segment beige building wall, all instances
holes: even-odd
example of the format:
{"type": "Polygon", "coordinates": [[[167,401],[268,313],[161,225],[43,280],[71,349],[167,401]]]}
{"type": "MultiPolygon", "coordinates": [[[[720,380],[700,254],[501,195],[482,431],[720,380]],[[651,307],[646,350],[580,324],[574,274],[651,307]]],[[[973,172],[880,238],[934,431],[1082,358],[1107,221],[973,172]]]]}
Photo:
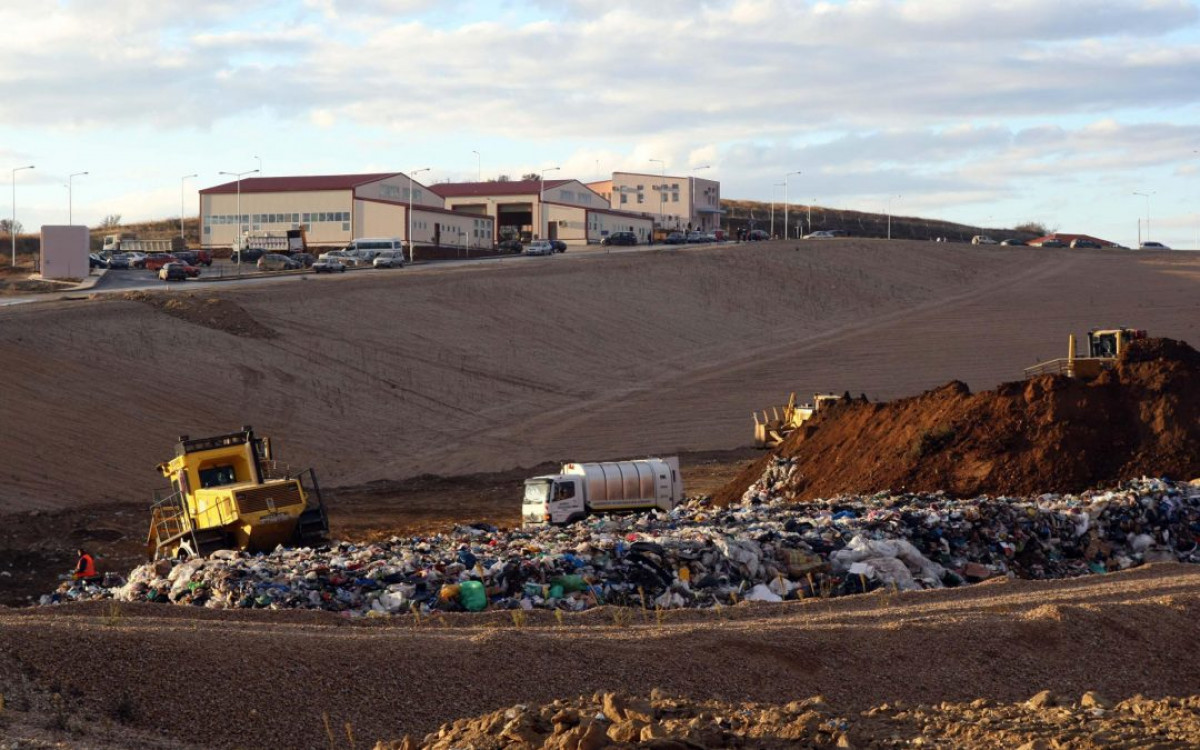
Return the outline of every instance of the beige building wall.
{"type": "Polygon", "coordinates": [[[392,177],[358,186],[355,190],[355,197],[359,198],[385,201],[393,203],[403,203],[406,207],[409,202],[410,186],[412,190],[412,201],[414,208],[419,205],[426,205],[439,208],[443,206],[442,198],[418,182],[410,180],[406,175],[397,175],[392,177]]]}
{"type": "Polygon", "coordinates": [[[619,231],[633,231],[638,238],[639,243],[648,243],[654,223],[652,219],[644,217],[618,215],[605,211],[589,211],[587,215],[588,225],[587,236],[588,242],[597,243],[607,236],[619,231]]]}
{"type": "MultiPolygon", "coordinates": [[[[283,231],[304,226],[309,244],[346,244],[353,238],[352,207],[351,193],[347,190],[332,191],[294,191],[270,193],[242,193],[241,198],[241,210],[246,228],[252,231],[283,231]]],[[[237,235],[237,193],[200,195],[201,222],[201,244],[206,247],[231,247],[237,235]]]]}
{"type": "Polygon", "coordinates": [[[614,210],[644,213],[654,219],[657,225],[668,230],[687,230],[690,225],[694,230],[710,231],[719,227],[720,182],[695,177],[638,173],[615,172],[612,179],[610,205],[614,210]]]}
{"type": "Polygon", "coordinates": [[[406,234],[406,223],[407,205],[360,200],[356,200],[354,214],[355,237],[404,238],[406,234]]]}
{"type": "Polygon", "coordinates": [[[418,245],[433,244],[450,247],[466,247],[491,248],[493,243],[493,222],[491,218],[469,213],[452,213],[445,211],[430,211],[414,208],[413,217],[413,238],[418,245]]]}

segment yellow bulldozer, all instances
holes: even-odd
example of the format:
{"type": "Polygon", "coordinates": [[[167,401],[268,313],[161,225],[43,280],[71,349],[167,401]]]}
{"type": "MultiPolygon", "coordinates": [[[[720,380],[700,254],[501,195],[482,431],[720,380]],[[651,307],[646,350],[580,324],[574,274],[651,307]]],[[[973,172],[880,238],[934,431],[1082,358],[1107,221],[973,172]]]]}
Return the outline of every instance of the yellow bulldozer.
{"type": "Polygon", "coordinates": [[[1121,353],[1135,340],[1145,339],[1147,334],[1146,330],[1128,328],[1094,329],[1087,333],[1087,356],[1078,356],[1075,334],[1070,334],[1068,341],[1068,356],[1039,363],[1023,370],[1026,379],[1049,374],[1063,374],[1069,377],[1088,380],[1098,377],[1100,373],[1113,367],[1121,353]]]}
{"type": "Polygon", "coordinates": [[[327,540],[328,520],[315,474],[310,468],[293,475],[288,467],[272,458],[270,439],[257,437],[248,425],[237,432],[204,438],[179,437],[174,458],[157,466],[159,472],[171,482],[171,495],[153,502],[146,550],[150,559],[206,556],[219,549],[269,551],[280,545],[310,546],[327,540]]]}
{"type": "Polygon", "coordinates": [[[751,413],[755,423],[754,432],[754,445],[759,448],[773,448],[778,446],[796,429],[821,409],[842,398],[841,394],[814,394],[812,403],[796,405],[796,394],[792,392],[787,403],[784,407],[770,407],[770,413],[766,410],[751,413]]]}

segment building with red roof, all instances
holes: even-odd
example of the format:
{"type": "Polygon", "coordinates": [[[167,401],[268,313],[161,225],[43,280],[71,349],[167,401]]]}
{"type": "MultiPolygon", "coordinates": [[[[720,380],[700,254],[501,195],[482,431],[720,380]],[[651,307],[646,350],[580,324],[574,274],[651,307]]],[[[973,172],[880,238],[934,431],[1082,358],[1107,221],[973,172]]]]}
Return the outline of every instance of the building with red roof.
{"type": "Polygon", "coordinates": [[[419,245],[492,248],[495,228],[490,217],[451,211],[438,193],[400,172],[382,173],[244,178],[199,190],[201,244],[207,248],[232,246],[246,232],[265,232],[304,228],[310,244],[318,246],[343,246],[353,239],[367,237],[393,237],[411,240],[419,245]]]}

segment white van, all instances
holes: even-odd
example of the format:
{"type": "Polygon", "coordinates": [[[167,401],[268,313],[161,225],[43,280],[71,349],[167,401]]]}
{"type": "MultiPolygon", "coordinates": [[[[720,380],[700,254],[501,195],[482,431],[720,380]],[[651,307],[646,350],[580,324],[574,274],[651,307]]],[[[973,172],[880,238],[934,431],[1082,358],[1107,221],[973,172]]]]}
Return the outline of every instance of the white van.
{"type": "Polygon", "coordinates": [[[402,253],[405,244],[398,238],[359,238],[351,241],[344,250],[368,263],[383,251],[402,253]]]}

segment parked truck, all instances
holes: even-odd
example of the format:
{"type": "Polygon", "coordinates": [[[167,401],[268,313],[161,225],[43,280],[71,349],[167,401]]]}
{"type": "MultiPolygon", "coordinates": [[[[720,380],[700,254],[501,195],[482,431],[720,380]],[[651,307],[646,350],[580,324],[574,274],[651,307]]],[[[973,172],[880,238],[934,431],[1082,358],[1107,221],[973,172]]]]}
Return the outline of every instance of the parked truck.
{"type": "Polygon", "coordinates": [[[666,511],[675,507],[685,497],[677,456],[664,459],[653,458],[612,462],[584,463],[565,463],[558,474],[538,476],[526,480],[522,513],[524,525],[564,524],[579,520],[590,514],[658,509],[666,511]]]}
{"type": "Polygon", "coordinates": [[[185,249],[184,239],[180,237],[174,237],[167,239],[138,239],[135,234],[127,233],[117,233],[105,236],[102,252],[106,255],[121,253],[137,252],[149,255],[156,253],[170,253],[185,249]]]}

